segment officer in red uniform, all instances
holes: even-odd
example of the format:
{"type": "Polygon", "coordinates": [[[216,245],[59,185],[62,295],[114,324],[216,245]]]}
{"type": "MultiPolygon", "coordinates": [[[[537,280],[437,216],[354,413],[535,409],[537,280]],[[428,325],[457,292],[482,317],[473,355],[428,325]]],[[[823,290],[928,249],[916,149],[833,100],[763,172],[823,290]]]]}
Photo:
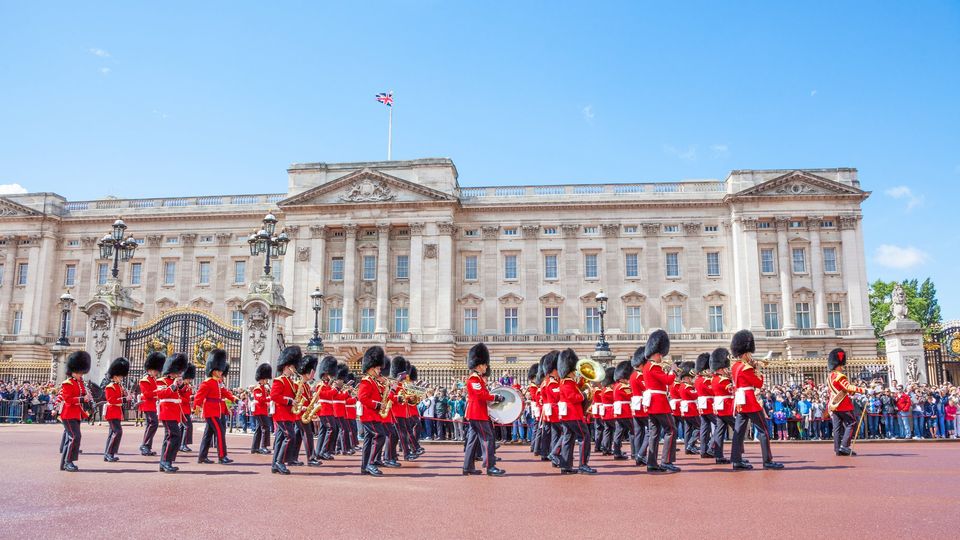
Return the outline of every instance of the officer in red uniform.
{"type": "Polygon", "coordinates": [[[829,405],[831,415],[835,454],[839,456],[849,456],[856,455],[850,447],[857,419],[854,414],[854,407],[849,394],[856,393],[865,393],[867,389],[850,384],[843,370],[847,359],[845,351],[839,347],[830,352],[828,358],[830,398],[829,405]]]}
{"type": "Polygon", "coordinates": [[[614,391],[613,386],[615,382],[614,377],[615,368],[611,367],[607,367],[604,371],[603,387],[600,393],[601,408],[600,408],[602,432],[601,443],[601,450],[603,455],[613,455],[613,434],[615,427],[615,420],[613,411],[614,391]]]}
{"type": "Polygon", "coordinates": [[[763,469],[783,469],[783,464],[772,461],[772,456],[766,419],[763,409],[756,396],[756,391],[762,387],[764,378],[756,371],[752,355],[755,351],[755,342],[752,333],[747,330],[740,330],[733,336],[730,349],[735,361],[731,369],[733,382],[736,389],[734,400],[736,411],[735,423],[731,454],[734,469],[753,469],[752,465],[743,460],[744,444],[749,422],[756,426],[763,459],[763,469]]]}
{"type": "MultiPolygon", "coordinates": [[[[323,464],[316,455],[315,440],[315,434],[313,422],[303,422],[304,418],[310,408],[316,404],[313,400],[316,394],[317,399],[322,401],[324,395],[329,396],[328,390],[321,392],[324,382],[318,383],[314,389],[311,385],[317,373],[318,359],[315,355],[306,355],[301,358],[297,371],[301,377],[300,382],[303,387],[303,398],[305,406],[297,415],[298,419],[294,423],[294,439],[288,449],[286,460],[287,466],[303,466],[304,462],[299,460],[300,446],[304,445],[308,466],[315,467],[323,464]]],[[[321,409],[321,415],[325,412],[321,409]]]]}
{"type": "MultiPolygon", "coordinates": [[[[380,453],[374,461],[374,465],[378,467],[398,468],[402,465],[398,461],[395,447],[398,435],[396,428],[396,422],[393,410],[398,406],[397,386],[389,380],[385,380],[381,383],[390,387],[387,394],[390,405],[390,410],[386,416],[382,416],[382,423],[387,437],[380,453]]],[[[385,355],[384,355],[380,373],[380,377],[385,379],[390,377],[391,360],[385,355]]]]}
{"type": "Polygon", "coordinates": [[[348,397],[345,387],[346,378],[349,374],[349,369],[345,363],[338,362],[336,373],[333,380],[334,388],[336,392],[333,399],[333,413],[336,426],[336,436],[330,453],[335,454],[346,454],[347,445],[346,441],[349,434],[348,428],[346,422],[346,401],[348,397]]]}
{"type": "Polygon", "coordinates": [[[551,461],[554,467],[560,467],[558,454],[561,430],[557,415],[556,406],[559,394],[559,380],[557,374],[557,363],[560,351],[553,350],[541,358],[541,369],[545,377],[540,394],[542,405],[543,424],[542,431],[544,432],[541,445],[542,459],[551,461]]]}
{"type": "Polygon", "coordinates": [[[700,418],[697,406],[698,395],[694,383],[695,362],[686,361],[681,363],[679,394],[680,400],[679,409],[684,426],[684,437],[685,453],[689,455],[698,454],[697,447],[700,429],[700,418]]]}
{"type": "Polygon", "coordinates": [[[212,438],[216,436],[218,459],[219,464],[228,464],[234,461],[227,456],[227,447],[225,439],[225,420],[228,409],[225,400],[236,402],[236,398],[224,385],[222,376],[229,368],[229,363],[226,351],[219,349],[214,349],[207,355],[206,364],[206,373],[208,378],[199,385],[194,401],[194,407],[202,407],[202,414],[206,422],[206,427],[202,436],[198,459],[198,463],[213,463],[207,458],[212,438]]]}
{"type": "Polygon", "coordinates": [[[122,436],[123,404],[128,398],[127,393],[122,384],[123,379],[129,374],[129,361],[121,357],[115,359],[108,368],[107,377],[110,381],[104,389],[104,397],[105,401],[103,417],[109,424],[109,430],[103,458],[107,462],[114,462],[120,460],[116,455],[118,451],[122,436]]]}
{"type": "Polygon", "coordinates": [[[192,414],[193,392],[193,384],[196,377],[196,365],[190,360],[182,376],[183,382],[180,389],[181,407],[181,426],[182,438],[179,452],[191,452],[192,450],[188,445],[193,444],[193,425],[192,414]]]}
{"type": "MultiPolygon", "coordinates": [[[[679,437],[679,431],[683,429],[682,418],[680,411],[680,388],[681,384],[678,376],[669,388],[669,402],[674,420],[674,424],[677,428],[679,437]]],[[[670,457],[670,463],[674,463],[676,459],[676,445],[674,445],[674,449],[670,457]]],[[[673,369],[675,374],[679,373],[680,367],[679,362],[674,362],[673,369]]]]}
{"type": "MultiPolygon", "coordinates": [[[[410,408],[405,399],[398,399],[397,403],[391,409],[393,423],[388,425],[390,432],[388,437],[387,458],[392,461],[397,461],[399,456],[397,449],[398,443],[406,460],[413,460],[419,457],[412,454],[412,449],[409,443],[411,436],[409,429],[408,418],[410,414],[410,408]]],[[[408,384],[409,364],[403,356],[398,355],[390,361],[390,377],[398,381],[397,390],[398,395],[402,393],[404,384],[408,384]]]]}
{"type": "Polygon", "coordinates": [[[642,403],[644,389],[642,367],[644,359],[643,355],[645,346],[638,347],[630,360],[633,371],[630,377],[631,401],[633,432],[633,437],[631,441],[631,451],[637,466],[645,466],[647,449],[649,442],[647,426],[648,422],[647,413],[642,403]]]}
{"type": "Polygon", "coordinates": [[[713,393],[711,377],[709,371],[710,353],[701,353],[695,362],[694,370],[696,374],[694,381],[697,399],[697,409],[700,419],[700,429],[697,435],[700,446],[700,458],[714,458],[710,445],[713,429],[716,418],[713,412],[713,393]]]}
{"type": "Polygon", "coordinates": [[[532,453],[536,454],[537,443],[539,434],[538,426],[539,420],[539,408],[538,397],[539,387],[538,383],[539,363],[534,363],[528,368],[527,377],[528,381],[527,388],[527,404],[531,418],[533,419],[534,425],[533,433],[529,434],[531,442],[530,449],[532,453]]]}
{"type": "Polygon", "coordinates": [[[714,350],[710,355],[710,369],[713,374],[711,382],[713,394],[713,409],[715,416],[715,423],[710,448],[714,455],[717,464],[729,464],[730,460],[725,458],[724,449],[725,440],[728,432],[732,432],[735,427],[734,416],[734,394],[735,388],[729,376],[730,359],[728,349],[721,347],[714,350]]]}
{"type": "Polygon", "coordinates": [[[630,384],[630,379],[634,370],[630,361],[626,360],[617,364],[614,370],[613,377],[615,381],[613,385],[613,394],[612,411],[614,420],[613,449],[614,460],[625,460],[629,458],[621,450],[624,440],[633,443],[631,402],[632,398],[632,390],[630,384]]]}
{"type": "Polygon", "coordinates": [[[187,367],[188,361],[184,353],[176,353],[166,358],[161,377],[157,382],[158,412],[159,421],[163,424],[165,432],[160,455],[159,471],[166,473],[176,473],[179,469],[173,465],[182,442],[181,422],[182,418],[182,401],[181,392],[183,384],[182,373],[187,367]]]}
{"type": "Polygon", "coordinates": [[[145,360],[144,367],[146,374],[138,383],[141,391],[139,409],[144,415],[145,430],[142,443],[139,449],[142,456],[154,456],[157,454],[152,451],[153,438],[158,428],[157,405],[157,399],[156,395],[157,385],[156,379],[159,375],[164,365],[166,357],[163,353],[154,351],[148,354],[145,360]]]}
{"type": "Polygon", "coordinates": [[[253,435],[251,447],[251,454],[271,454],[269,449],[270,443],[270,406],[271,402],[269,382],[272,374],[270,363],[262,363],[257,368],[255,375],[257,383],[252,392],[253,404],[253,409],[252,413],[256,422],[256,428],[253,435]]]}
{"type": "Polygon", "coordinates": [[[494,436],[493,425],[488,413],[488,403],[500,403],[504,399],[498,395],[491,394],[487,389],[485,377],[489,368],[489,351],[483,343],[477,343],[467,353],[467,367],[472,371],[466,381],[467,399],[465,415],[470,427],[466,442],[463,466],[463,475],[481,474],[475,467],[475,456],[482,451],[483,463],[487,476],[503,476],[505,471],[497,467],[495,453],[496,442],[494,436]]]}
{"type": "Polygon", "coordinates": [[[346,400],[346,409],[347,441],[343,448],[344,452],[349,455],[355,454],[359,444],[357,428],[358,410],[358,401],[356,397],[356,377],[353,373],[349,373],[346,379],[348,387],[348,396],[346,400]]]}
{"type": "Polygon", "coordinates": [[[275,439],[272,463],[272,473],[288,475],[290,471],[285,464],[289,446],[295,439],[294,422],[299,422],[299,417],[292,412],[292,408],[295,402],[297,383],[293,378],[302,356],[300,346],[289,346],[282,350],[277,361],[276,372],[277,376],[273,379],[270,396],[271,401],[275,408],[273,419],[276,425],[275,439]]]}
{"type": "Polygon", "coordinates": [[[364,432],[364,436],[361,457],[361,475],[382,476],[383,472],[373,463],[385,443],[387,433],[380,414],[381,402],[385,388],[380,383],[380,373],[384,362],[385,356],[383,349],[377,345],[367,349],[364,353],[361,365],[361,369],[364,375],[359,384],[357,392],[358,411],[364,432]]]}
{"type": "Polygon", "coordinates": [[[83,402],[92,402],[91,395],[87,390],[82,376],[90,371],[91,363],[90,355],[84,351],[75,351],[69,355],[66,364],[66,371],[68,378],[61,383],[57,399],[62,407],[60,414],[60,418],[64,428],[64,435],[61,445],[60,471],[75,472],[79,469],[74,462],[78,459],[81,440],[80,422],[90,416],[83,408],[83,402]]]}
{"type": "Polygon", "coordinates": [[[560,447],[560,474],[596,474],[597,471],[588,465],[591,444],[588,427],[585,418],[583,407],[584,396],[575,377],[577,376],[576,365],[579,359],[574,351],[568,348],[561,352],[558,358],[559,394],[557,402],[557,411],[562,431],[560,447]],[[577,468],[574,468],[573,456],[575,443],[579,445],[579,460],[577,468]]]}
{"type": "MultiPolygon", "coordinates": [[[[417,405],[409,405],[408,410],[409,414],[408,421],[411,425],[412,441],[413,454],[419,456],[426,452],[419,442],[421,431],[421,417],[417,405]]],[[[411,364],[410,366],[409,379],[413,384],[418,380],[418,370],[416,366],[411,364]]]]}
{"type": "Polygon", "coordinates": [[[670,462],[675,454],[676,440],[676,428],[668,398],[668,390],[675,380],[675,373],[664,372],[663,357],[669,353],[670,341],[668,334],[662,330],[656,330],[648,338],[641,363],[644,382],[643,406],[648,413],[649,443],[647,453],[647,472],[679,472],[680,468],[670,462]],[[658,464],[657,453],[661,435],[665,438],[662,458],[663,464],[658,464]]]}
{"type": "Polygon", "coordinates": [[[335,357],[328,355],[321,360],[318,372],[319,382],[316,387],[320,406],[318,417],[320,424],[320,429],[316,439],[318,443],[315,452],[312,456],[315,461],[334,459],[333,451],[337,429],[336,420],[334,414],[333,402],[338,392],[331,383],[337,372],[337,361],[335,357]]]}

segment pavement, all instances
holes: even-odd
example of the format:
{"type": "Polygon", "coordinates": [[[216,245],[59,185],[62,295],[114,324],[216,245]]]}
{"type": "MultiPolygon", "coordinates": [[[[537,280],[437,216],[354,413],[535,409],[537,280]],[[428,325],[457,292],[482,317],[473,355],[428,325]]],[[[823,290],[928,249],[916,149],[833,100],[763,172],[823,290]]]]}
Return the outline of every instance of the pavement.
{"type": "MultiPolygon", "coordinates": [[[[719,538],[900,538],[907,536],[957,535],[956,508],[960,508],[960,445],[955,443],[879,442],[857,445],[858,457],[836,457],[828,444],[775,444],[774,455],[788,467],[782,471],[737,471],[694,456],[679,455],[676,464],[684,470],[676,474],[650,474],[628,462],[597,456],[590,463],[601,473],[594,476],[560,476],[549,464],[534,460],[525,446],[505,445],[498,451],[506,477],[461,476],[462,450],[459,445],[428,445],[426,455],[378,478],[359,475],[359,457],[340,457],[317,468],[295,467],[291,476],[270,474],[270,457],[249,454],[247,436],[227,434],[233,465],[197,465],[195,452],[180,456],[178,474],[159,474],[157,458],[141,457],[137,451],[143,429],[126,426],[117,464],[101,461],[107,427],[84,425],[79,473],[58,471],[59,425],[0,425],[0,539],[36,536],[47,538],[371,538],[382,539],[485,538],[664,538],[668,535],[719,538]]],[[[746,457],[759,464],[759,447],[750,444],[746,457]]],[[[199,425],[193,450],[199,447],[199,425]]],[[[161,428],[154,446],[163,441],[161,428]]]]}

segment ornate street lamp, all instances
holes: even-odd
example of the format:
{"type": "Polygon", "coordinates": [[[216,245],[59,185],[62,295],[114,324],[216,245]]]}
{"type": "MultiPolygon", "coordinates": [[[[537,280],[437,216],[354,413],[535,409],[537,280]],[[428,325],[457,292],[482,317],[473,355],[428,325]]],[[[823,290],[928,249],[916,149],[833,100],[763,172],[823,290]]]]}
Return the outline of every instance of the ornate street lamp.
{"type": "Polygon", "coordinates": [[[310,295],[312,306],[315,316],[313,336],[308,343],[308,347],[311,351],[318,352],[323,352],[323,343],[319,331],[319,315],[322,308],[322,303],[324,296],[318,286],[310,295]]]}
{"type": "Polygon", "coordinates": [[[596,298],[598,305],[598,311],[600,319],[600,336],[595,349],[597,351],[609,352],[610,348],[608,343],[605,338],[605,325],[604,320],[607,309],[608,296],[601,289],[596,298]]]}
{"type": "Polygon", "coordinates": [[[252,233],[248,239],[251,256],[265,255],[264,274],[268,276],[271,274],[271,258],[277,258],[285,255],[290,239],[283,229],[279,235],[274,235],[278,221],[272,213],[268,213],[262,220],[262,227],[259,231],[252,233]]]}
{"type": "Polygon", "coordinates": [[[71,346],[67,335],[67,320],[70,315],[75,299],[70,293],[68,288],[65,293],[60,296],[61,315],[60,336],[55,345],[64,346],[71,346]]]}
{"type": "Polygon", "coordinates": [[[112,226],[112,232],[105,235],[97,244],[100,250],[100,259],[113,259],[112,274],[113,279],[117,279],[119,275],[119,261],[129,261],[133,256],[138,245],[132,236],[124,239],[124,234],[127,227],[122,219],[117,219],[112,226]]]}

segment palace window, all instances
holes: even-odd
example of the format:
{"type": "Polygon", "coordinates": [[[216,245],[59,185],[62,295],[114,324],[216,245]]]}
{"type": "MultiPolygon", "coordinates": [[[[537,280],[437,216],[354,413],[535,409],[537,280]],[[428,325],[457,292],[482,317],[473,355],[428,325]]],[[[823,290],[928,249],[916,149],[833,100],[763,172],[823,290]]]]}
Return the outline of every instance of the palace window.
{"type": "Polygon", "coordinates": [[[231,313],[231,322],[232,326],[237,327],[241,327],[243,323],[244,319],[243,312],[239,310],[233,310],[231,313]]]}
{"type": "Polygon", "coordinates": [[[362,308],[361,310],[360,333],[373,333],[375,328],[375,308],[362,308]]]}
{"type": "Polygon", "coordinates": [[[66,265],[65,272],[65,276],[64,283],[65,287],[71,287],[75,286],[76,278],[76,265],[72,264],[66,265]]]}
{"type": "Polygon", "coordinates": [[[544,227],[543,229],[544,235],[557,235],[558,233],[557,228],[555,227],[544,227]]]}
{"type": "Polygon", "coordinates": [[[796,312],[796,325],[798,329],[807,329],[811,328],[810,308],[808,302],[799,302],[795,304],[796,312]]]}
{"type": "Polygon", "coordinates": [[[626,318],[626,329],[628,333],[638,333],[642,332],[641,311],[641,306],[628,306],[625,308],[626,318]]]}
{"type": "Polygon", "coordinates": [[[544,255],[544,278],[549,280],[558,279],[558,256],[554,254],[549,255],[544,255]]]}
{"type": "Polygon", "coordinates": [[[130,282],[131,285],[140,285],[142,281],[142,263],[131,263],[130,282]]]}
{"type": "Polygon", "coordinates": [[[764,323],[765,330],[780,330],[779,309],[779,304],[775,303],[763,303],[764,323]]]}
{"type": "Polygon", "coordinates": [[[843,327],[841,308],[841,304],[838,302],[829,302],[827,305],[827,318],[829,327],[833,329],[838,329],[843,327]]]}
{"type": "Polygon", "coordinates": [[[823,249],[824,263],[824,272],[829,273],[835,273],[838,271],[837,262],[837,253],[835,247],[827,247],[823,249]]]}
{"type": "Polygon", "coordinates": [[[677,333],[683,333],[683,319],[682,306],[669,306],[667,312],[667,322],[668,332],[672,334],[677,333]]]}
{"type": "Polygon", "coordinates": [[[478,308],[464,308],[463,331],[464,335],[475,335],[479,334],[478,327],[478,308]]]}
{"type": "Polygon", "coordinates": [[[703,228],[705,232],[718,232],[719,228],[717,225],[707,225],[703,228]]]}
{"type": "Polygon", "coordinates": [[[668,252],[666,255],[666,277],[671,278],[680,278],[679,256],[679,252],[668,252]]]}
{"type": "Polygon", "coordinates": [[[504,280],[516,280],[518,275],[517,262],[517,255],[504,255],[504,280]]]}
{"type": "Polygon", "coordinates": [[[504,228],[503,231],[504,236],[517,236],[518,234],[518,229],[515,227],[511,228],[504,228]]]}
{"type": "Polygon", "coordinates": [[[15,335],[20,334],[22,328],[23,312],[17,309],[14,313],[12,324],[11,333],[15,335]]]}
{"type": "Polygon", "coordinates": [[[590,334],[600,334],[600,317],[598,307],[589,307],[585,309],[585,333],[590,334]]]}
{"type": "Polygon", "coordinates": [[[477,229],[466,229],[464,232],[464,236],[467,237],[478,237],[479,235],[479,230],[477,229]]]}
{"type": "Polygon", "coordinates": [[[632,225],[628,226],[624,226],[624,233],[627,234],[636,234],[638,230],[637,226],[635,225],[632,225]]]}
{"type": "Polygon", "coordinates": [[[709,332],[723,332],[723,306],[718,305],[708,307],[708,312],[709,332]]]}
{"type": "Polygon", "coordinates": [[[399,307],[395,308],[394,327],[394,331],[398,333],[406,333],[409,329],[409,315],[407,307],[399,307]]]}
{"type": "Polygon", "coordinates": [[[518,308],[514,307],[504,308],[504,334],[517,334],[519,329],[518,308]]]}
{"type": "Polygon", "coordinates": [[[773,224],[769,221],[759,221],[757,224],[758,229],[771,229],[773,224]]]}
{"type": "Polygon", "coordinates": [[[200,285],[208,285],[210,282],[210,277],[211,263],[208,261],[200,261],[198,265],[198,281],[200,285]]]}
{"type": "Polygon", "coordinates": [[[545,334],[551,335],[555,335],[559,333],[559,307],[545,307],[545,334]]]}
{"type": "Polygon", "coordinates": [[[234,260],[234,284],[243,284],[246,280],[245,276],[246,272],[246,261],[242,260],[234,260]]]}
{"type": "Polygon", "coordinates": [[[106,285],[107,281],[110,274],[110,269],[108,263],[98,263],[97,271],[97,281],[98,285],[106,285]]]}
{"type": "Polygon", "coordinates": [[[678,225],[665,225],[663,229],[665,233],[678,233],[680,230],[680,226],[678,225]]]}
{"type": "Polygon", "coordinates": [[[775,263],[774,250],[770,248],[761,249],[761,274],[775,274],[775,263]]]}
{"type": "Polygon", "coordinates": [[[176,276],[176,262],[172,261],[165,261],[163,267],[163,284],[166,285],[171,286],[175,284],[176,276]]]}
{"type": "Polygon", "coordinates": [[[599,234],[599,228],[596,226],[586,226],[583,228],[584,234],[589,235],[595,235],[599,234]]]}
{"type": "Polygon", "coordinates": [[[475,255],[470,255],[465,257],[464,262],[464,266],[465,272],[464,279],[468,281],[476,281],[478,278],[478,257],[475,255]]]}
{"type": "Polygon", "coordinates": [[[707,277],[720,277],[720,261],[719,252],[706,252],[707,264],[707,277]]]}
{"type": "Polygon", "coordinates": [[[396,259],[396,279],[409,279],[409,255],[398,255],[396,259]]]}
{"type": "Polygon", "coordinates": [[[372,281],[376,280],[377,268],[377,260],[376,256],[370,255],[365,255],[362,259],[363,268],[362,277],[363,281],[372,281]]]}
{"type": "Polygon", "coordinates": [[[793,272],[799,274],[806,273],[806,265],[805,248],[793,248],[792,252],[793,272]]]}
{"type": "Polygon", "coordinates": [[[27,285],[28,279],[28,275],[29,267],[28,263],[18,263],[17,268],[17,286],[23,286],[27,285]]]}
{"type": "Polygon", "coordinates": [[[342,317],[343,315],[342,308],[338,307],[331,307],[328,311],[328,333],[338,333],[342,332],[342,317]]]}
{"type": "Polygon", "coordinates": [[[598,254],[585,254],[584,263],[585,261],[584,274],[585,278],[590,279],[594,279],[598,278],[598,254]]]}
{"type": "Polygon", "coordinates": [[[333,257],[331,260],[331,281],[344,281],[344,257],[333,257]]]}
{"type": "Polygon", "coordinates": [[[625,256],[625,276],[628,278],[639,278],[639,268],[638,253],[626,253],[625,256]]]}

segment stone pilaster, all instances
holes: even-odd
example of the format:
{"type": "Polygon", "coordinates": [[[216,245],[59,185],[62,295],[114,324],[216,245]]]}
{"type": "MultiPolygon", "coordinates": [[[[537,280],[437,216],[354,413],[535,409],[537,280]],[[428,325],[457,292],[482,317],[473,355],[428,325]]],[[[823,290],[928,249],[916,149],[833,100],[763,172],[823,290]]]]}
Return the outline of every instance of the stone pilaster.
{"type": "Polygon", "coordinates": [[[355,332],[356,324],[356,282],[357,278],[356,257],[356,240],[358,228],[355,224],[348,224],[344,226],[345,232],[344,279],[343,314],[342,333],[351,333],[355,332]]]}
{"type": "Polygon", "coordinates": [[[389,331],[388,319],[389,305],[389,289],[390,277],[389,270],[390,264],[389,243],[390,223],[377,223],[378,238],[377,273],[376,296],[376,314],[375,333],[385,333],[389,331]]]}

